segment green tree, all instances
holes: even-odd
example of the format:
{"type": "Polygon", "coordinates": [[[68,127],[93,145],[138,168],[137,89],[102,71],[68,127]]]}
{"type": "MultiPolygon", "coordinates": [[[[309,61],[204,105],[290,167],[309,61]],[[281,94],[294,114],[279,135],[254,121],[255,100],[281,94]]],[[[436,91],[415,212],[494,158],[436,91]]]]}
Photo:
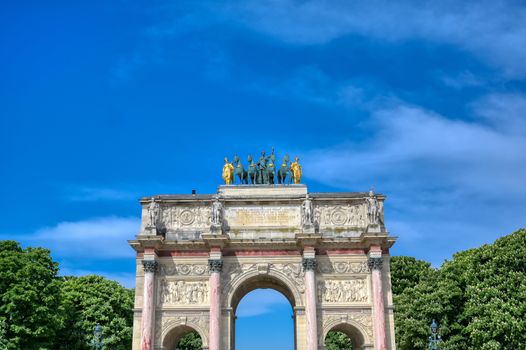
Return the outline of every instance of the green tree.
{"type": "Polygon", "coordinates": [[[102,334],[106,350],[127,350],[131,348],[133,316],[133,291],[126,289],[116,282],[94,275],[82,277],[68,277],[63,279],[61,291],[61,296],[64,313],[64,328],[57,340],[59,349],[87,350],[92,348],[94,329],[98,322],[102,327],[102,334]]]}
{"type": "Polygon", "coordinates": [[[439,270],[433,270],[409,283],[399,283],[397,279],[405,274],[397,273],[396,268],[392,278],[393,288],[399,293],[394,296],[396,310],[395,317],[397,343],[400,350],[426,349],[430,321],[434,318],[440,323],[440,332],[444,339],[441,349],[448,350],[461,350],[526,349],[526,343],[526,254],[526,230],[522,229],[514,233],[499,239],[495,243],[455,254],[451,261],[446,261],[439,270]]]}
{"type": "Polygon", "coordinates": [[[418,260],[413,257],[403,256],[393,256],[390,261],[390,265],[392,286],[392,293],[399,296],[407,288],[412,288],[418,284],[423,279],[428,277],[434,270],[429,262],[418,260]]]}
{"type": "Polygon", "coordinates": [[[59,265],[53,261],[48,250],[40,248],[32,248],[22,249],[18,243],[13,241],[0,241],[0,320],[4,320],[3,331],[3,339],[6,349],[53,349],[53,340],[61,326],[60,305],[60,284],[56,277],[59,265]]]}
{"type": "Polygon", "coordinates": [[[328,331],[325,341],[325,350],[351,350],[353,349],[351,340],[345,333],[338,331],[328,331]]]}
{"type": "Polygon", "coordinates": [[[201,338],[197,332],[194,331],[187,334],[181,338],[176,347],[176,350],[201,350],[202,348],[202,342],[201,338]]]}

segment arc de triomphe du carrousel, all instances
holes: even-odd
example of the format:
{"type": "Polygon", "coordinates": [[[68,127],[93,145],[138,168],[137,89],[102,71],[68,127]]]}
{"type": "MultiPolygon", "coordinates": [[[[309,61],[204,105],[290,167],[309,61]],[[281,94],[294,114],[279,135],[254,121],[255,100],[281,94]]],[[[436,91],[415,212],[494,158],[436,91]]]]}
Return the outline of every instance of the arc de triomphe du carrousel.
{"type": "Polygon", "coordinates": [[[291,163],[286,155],[280,166],[275,166],[274,151],[269,157],[263,153],[256,164],[251,156],[246,171],[237,156],[231,164],[226,158],[223,170],[224,185],[219,186],[216,194],[159,195],[142,199],[142,223],[140,231],[130,244],[136,251],[136,290],[133,337],[133,350],[174,350],[181,337],[191,331],[196,331],[202,340],[204,350],[235,350],[236,307],[246,294],[257,288],[271,288],[283,294],[293,306],[295,350],[323,350],[325,338],[330,329],[346,333],[352,341],[354,349],[395,350],[393,307],[390,278],[389,249],[396,240],[385,230],[383,210],[384,196],[373,192],[343,192],[309,193],[308,188],[301,183],[301,168],[298,157],[291,163]],[[232,184],[235,175],[239,178],[240,185],[232,184]]]}

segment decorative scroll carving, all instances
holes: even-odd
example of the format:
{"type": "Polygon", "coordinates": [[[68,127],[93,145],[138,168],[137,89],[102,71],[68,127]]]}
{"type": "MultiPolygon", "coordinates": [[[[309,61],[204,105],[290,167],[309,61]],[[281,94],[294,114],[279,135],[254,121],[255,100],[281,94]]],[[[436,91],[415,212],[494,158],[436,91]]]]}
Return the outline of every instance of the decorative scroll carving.
{"type": "Polygon", "coordinates": [[[332,315],[325,317],[323,321],[325,333],[326,333],[333,327],[339,324],[344,323],[352,323],[348,321],[353,321],[361,326],[361,327],[368,337],[370,341],[373,339],[373,324],[371,315],[367,313],[359,312],[351,312],[353,313],[346,314],[332,315]]]}
{"type": "Polygon", "coordinates": [[[381,270],[382,268],[383,262],[383,258],[381,257],[369,257],[368,260],[368,266],[370,270],[381,270]]]}
{"type": "Polygon", "coordinates": [[[318,226],[327,228],[347,226],[348,227],[366,227],[366,207],[363,203],[361,204],[321,205],[317,205],[314,209],[314,219],[318,226]]]}
{"type": "Polygon", "coordinates": [[[304,258],[302,262],[302,264],[304,271],[315,271],[317,266],[317,263],[315,258],[304,258]]]}
{"type": "Polygon", "coordinates": [[[333,280],[322,281],[318,282],[318,298],[319,302],[334,303],[368,302],[367,284],[365,279],[352,279],[343,281],[333,280]]]}
{"type": "Polygon", "coordinates": [[[142,260],[142,261],[144,272],[150,272],[154,273],[157,271],[158,265],[159,265],[157,261],[153,260],[142,260]]]}
{"type": "Polygon", "coordinates": [[[208,273],[209,269],[208,265],[203,265],[205,264],[200,265],[184,264],[175,264],[177,265],[170,266],[164,265],[160,265],[159,272],[160,270],[160,275],[164,276],[185,275],[183,276],[194,275],[204,275],[208,273]]]}
{"type": "Polygon", "coordinates": [[[165,279],[161,279],[160,300],[161,304],[168,305],[183,304],[181,305],[196,304],[204,304],[208,303],[208,294],[209,294],[207,282],[198,282],[176,281],[169,281],[165,279]]]}
{"type": "Polygon", "coordinates": [[[278,272],[286,276],[296,287],[300,292],[304,292],[304,273],[300,263],[280,263],[258,264],[242,264],[234,263],[232,264],[226,264],[222,274],[222,283],[223,293],[226,293],[228,289],[236,279],[240,277],[241,275],[250,271],[258,271],[258,273],[269,273],[273,271],[278,272]]]}
{"type": "Polygon", "coordinates": [[[368,273],[369,271],[368,265],[366,261],[360,262],[333,262],[323,261],[318,263],[318,272],[324,274],[332,274],[337,273],[337,274],[360,273],[368,273]]]}
{"type": "Polygon", "coordinates": [[[161,212],[158,225],[162,226],[169,230],[186,229],[206,229],[211,224],[212,218],[212,211],[211,206],[163,206],[161,212]]]}
{"type": "Polygon", "coordinates": [[[208,260],[209,268],[210,272],[219,272],[219,274],[222,270],[223,264],[223,260],[219,259],[210,259],[208,260]]]}

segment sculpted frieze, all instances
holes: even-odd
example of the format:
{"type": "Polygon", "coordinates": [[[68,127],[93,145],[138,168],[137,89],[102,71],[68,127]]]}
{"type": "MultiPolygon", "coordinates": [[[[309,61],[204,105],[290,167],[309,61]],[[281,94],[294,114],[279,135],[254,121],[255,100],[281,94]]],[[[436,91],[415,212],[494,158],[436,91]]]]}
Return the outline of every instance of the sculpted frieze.
{"type": "Polygon", "coordinates": [[[359,262],[338,262],[322,261],[318,263],[318,272],[324,274],[348,274],[353,273],[360,274],[364,274],[369,272],[367,261],[359,262]]]}
{"type": "Polygon", "coordinates": [[[209,270],[208,264],[177,264],[170,266],[165,265],[161,264],[159,269],[159,273],[161,276],[165,276],[184,275],[182,276],[191,275],[197,275],[195,276],[203,275],[207,275],[209,270]]]}
{"type": "Polygon", "coordinates": [[[369,298],[369,295],[367,287],[367,283],[365,279],[352,279],[350,280],[327,280],[318,282],[318,298],[319,302],[330,303],[359,303],[368,302],[369,298]]]}
{"type": "Polygon", "coordinates": [[[171,281],[162,278],[160,285],[160,303],[163,305],[180,305],[203,304],[208,303],[209,297],[208,283],[204,282],[171,281]]]}
{"type": "Polygon", "coordinates": [[[367,209],[364,203],[360,204],[350,204],[328,205],[317,205],[314,209],[314,219],[320,228],[329,227],[365,227],[367,223],[367,209]]]}
{"type": "Polygon", "coordinates": [[[196,228],[205,228],[210,226],[212,217],[212,209],[208,206],[160,206],[159,225],[169,230],[196,228]]]}

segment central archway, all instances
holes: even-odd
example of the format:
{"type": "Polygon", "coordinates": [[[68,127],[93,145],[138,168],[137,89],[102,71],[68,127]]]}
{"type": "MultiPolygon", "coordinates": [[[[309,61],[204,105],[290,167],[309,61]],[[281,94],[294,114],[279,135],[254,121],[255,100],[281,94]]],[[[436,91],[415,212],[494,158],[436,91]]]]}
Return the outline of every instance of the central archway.
{"type": "Polygon", "coordinates": [[[236,350],[236,327],[237,311],[241,300],[248,294],[258,289],[271,289],[283,295],[289,302],[293,312],[292,318],[294,334],[293,339],[294,343],[293,347],[295,350],[297,346],[296,329],[296,314],[297,298],[289,285],[282,278],[266,274],[262,274],[243,278],[242,282],[237,283],[236,287],[230,295],[229,302],[232,311],[232,315],[230,323],[231,339],[230,350],[236,350]]]}

